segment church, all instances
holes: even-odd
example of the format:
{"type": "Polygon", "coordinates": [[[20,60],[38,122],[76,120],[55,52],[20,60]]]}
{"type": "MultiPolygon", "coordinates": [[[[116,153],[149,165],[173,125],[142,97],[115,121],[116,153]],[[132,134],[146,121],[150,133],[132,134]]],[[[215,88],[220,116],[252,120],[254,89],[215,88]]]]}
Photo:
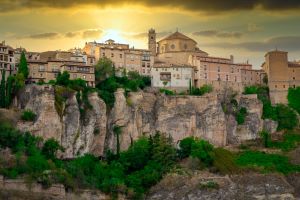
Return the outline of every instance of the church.
{"type": "Polygon", "coordinates": [[[222,90],[226,87],[230,87],[237,91],[242,92],[245,85],[262,84],[265,74],[263,70],[256,70],[252,69],[252,65],[247,62],[243,63],[235,63],[232,55],[228,58],[212,57],[206,52],[198,48],[197,43],[195,40],[177,31],[157,42],[156,39],[156,33],[154,29],[150,29],[148,33],[148,49],[155,58],[154,66],[151,71],[152,83],[152,87],[166,87],[170,89],[181,90],[187,90],[191,84],[192,86],[199,87],[205,84],[211,84],[215,90],[222,90]]]}

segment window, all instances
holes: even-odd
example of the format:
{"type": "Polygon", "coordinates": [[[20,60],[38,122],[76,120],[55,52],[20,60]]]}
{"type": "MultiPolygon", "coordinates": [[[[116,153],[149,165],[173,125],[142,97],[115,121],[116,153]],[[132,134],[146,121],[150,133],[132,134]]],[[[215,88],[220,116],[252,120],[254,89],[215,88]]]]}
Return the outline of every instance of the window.
{"type": "Polygon", "coordinates": [[[43,65],[39,65],[39,71],[44,71],[45,70],[45,66],[43,65]]]}
{"type": "Polygon", "coordinates": [[[111,53],[111,57],[114,57],[114,55],[115,54],[111,53]]]}
{"type": "Polygon", "coordinates": [[[73,78],[76,79],[77,78],[77,74],[73,74],[73,78]]]}
{"type": "Polygon", "coordinates": [[[283,85],[283,88],[285,88],[285,85],[283,85]]]}
{"type": "Polygon", "coordinates": [[[218,65],[218,72],[220,72],[220,67],[218,65]]]}
{"type": "Polygon", "coordinates": [[[86,75],[83,75],[83,79],[86,79],[86,75]]]}
{"type": "Polygon", "coordinates": [[[235,75],[235,83],[237,81],[237,77],[235,75]]]}
{"type": "Polygon", "coordinates": [[[120,54],[120,58],[122,58],[122,54],[120,54]]]}
{"type": "Polygon", "coordinates": [[[188,44],[184,44],[184,49],[187,49],[188,46],[186,45],[188,44]]]}
{"type": "Polygon", "coordinates": [[[228,81],[228,75],[226,75],[226,81],[228,81]]]}
{"type": "Polygon", "coordinates": [[[175,45],[173,43],[171,46],[171,49],[175,49],[175,45]]]}
{"type": "Polygon", "coordinates": [[[218,75],[218,80],[220,81],[221,80],[220,75],[219,73],[218,75]]]}
{"type": "Polygon", "coordinates": [[[275,88],[277,88],[277,85],[275,85],[275,88]]]}
{"type": "Polygon", "coordinates": [[[207,79],[207,73],[205,73],[205,79],[207,79]]]}
{"type": "Polygon", "coordinates": [[[293,80],[295,80],[295,77],[293,77],[293,80]]]}

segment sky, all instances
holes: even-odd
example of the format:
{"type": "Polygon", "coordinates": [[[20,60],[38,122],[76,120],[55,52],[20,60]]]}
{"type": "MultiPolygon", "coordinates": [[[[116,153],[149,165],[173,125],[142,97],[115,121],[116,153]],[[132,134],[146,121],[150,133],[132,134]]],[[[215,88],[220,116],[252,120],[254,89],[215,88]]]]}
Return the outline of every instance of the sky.
{"type": "Polygon", "coordinates": [[[233,54],[236,62],[247,62],[253,64],[253,68],[259,69],[264,60],[264,56],[267,51],[277,49],[289,52],[289,60],[300,60],[300,0],[198,0],[66,0],[0,0],[0,40],[4,40],[12,47],[23,47],[30,51],[65,50],[76,47],[81,49],[86,42],[92,41],[103,42],[108,39],[113,39],[119,43],[127,43],[136,48],[147,48],[147,33],[150,28],[154,28],[157,33],[158,40],[178,30],[198,42],[198,47],[213,56],[218,56],[228,58],[233,54]]]}

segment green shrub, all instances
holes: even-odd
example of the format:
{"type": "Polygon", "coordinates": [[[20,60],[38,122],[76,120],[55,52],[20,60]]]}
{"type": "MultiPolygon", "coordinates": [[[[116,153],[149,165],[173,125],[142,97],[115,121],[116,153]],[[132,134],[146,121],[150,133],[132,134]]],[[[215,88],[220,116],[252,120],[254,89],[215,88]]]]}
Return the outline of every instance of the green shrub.
{"type": "Polygon", "coordinates": [[[236,114],[236,120],[239,125],[243,124],[245,122],[245,118],[247,114],[247,109],[245,107],[241,107],[237,113],[236,114]]]}
{"type": "Polygon", "coordinates": [[[166,95],[174,95],[176,94],[172,91],[167,89],[161,88],[160,89],[160,93],[164,93],[166,95]]]}
{"type": "Polygon", "coordinates": [[[282,150],[283,151],[289,151],[295,149],[300,143],[300,134],[298,133],[288,132],[284,134],[283,137],[282,141],[271,141],[269,146],[274,148],[278,148],[282,150]]]}
{"type": "Polygon", "coordinates": [[[298,88],[289,88],[288,93],[288,103],[290,107],[294,109],[300,114],[300,87],[296,87],[298,88]]]}
{"type": "Polygon", "coordinates": [[[244,94],[257,94],[258,88],[257,86],[248,86],[244,88],[244,94]]]}
{"type": "Polygon", "coordinates": [[[194,137],[187,137],[180,141],[179,147],[178,154],[180,158],[185,158],[189,156],[190,156],[192,148],[192,145],[195,141],[194,137]]]}
{"type": "Polygon", "coordinates": [[[205,84],[199,88],[192,87],[191,90],[190,95],[201,96],[207,93],[209,93],[213,91],[213,89],[212,85],[205,84]]]}
{"type": "Polygon", "coordinates": [[[33,112],[30,110],[26,110],[22,112],[21,119],[25,121],[34,121],[36,119],[37,115],[33,112]]]}
{"type": "Polygon", "coordinates": [[[282,130],[284,129],[291,130],[297,126],[299,122],[298,123],[298,118],[295,112],[290,108],[289,107],[282,104],[280,104],[276,106],[277,119],[278,123],[278,130],[282,130]]]}
{"type": "Polygon", "coordinates": [[[201,161],[202,161],[204,165],[208,167],[212,165],[213,161],[213,145],[211,145],[208,141],[202,140],[196,140],[194,141],[196,142],[192,143],[191,152],[191,156],[195,158],[197,158],[201,161]]]}
{"type": "Polygon", "coordinates": [[[271,138],[270,133],[264,130],[260,132],[260,135],[263,141],[264,147],[268,148],[269,147],[270,147],[272,140],[271,142],[271,138]]]}

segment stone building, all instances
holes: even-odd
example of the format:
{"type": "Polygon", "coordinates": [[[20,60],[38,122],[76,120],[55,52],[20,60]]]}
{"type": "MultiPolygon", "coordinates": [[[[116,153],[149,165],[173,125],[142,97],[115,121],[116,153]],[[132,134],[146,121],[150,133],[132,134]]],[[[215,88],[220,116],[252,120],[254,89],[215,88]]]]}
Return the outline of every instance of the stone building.
{"type": "Polygon", "coordinates": [[[5,41],[4,41],[0,43],[0,82],[2,78],[2,74],[5,70],[5,77],[7,80],[7,77],[16,73],[15,62],[14,54],[14,50],[9,46],[5,44],[5,41]]]}
{"type": "Polygon", "coordinates": [[[70,76],[70,79],[77,79],[79,78],[86,81],[89,86],[94,87],[95,85],[95,73],[93,64],[89,62],[93,62],[93,59],[89,59],[86,55],[73,54],[72,52],[54,51],[49,51],[41,53],[39,59],[29,59],[27,60],[29,71],[29,76],[28,78],[30,82],[36,83],[40,81],[48,82],[51,80],[55,80],[59,72],[61,73],[65,71],[69,72],[70,76]]]}
{"type": "Polygon", "coordinates": [[[268,79],[268,83],[270,94],[271,101],[273,104],[280,103],[287,103],[287,99],[288,89],[290,87],[294,88],[300,86],[300,63],[295,61],[290,63],[288,60],[288,52],[275,50],[268,52],[265,56],[265,61],[262,65],[263,70],[266,72],[268,79]]]}
{"type": "Polygon", "coordinates": [[[92,42],[86,44],[83,50],[86,54],[95,57],[95,62],[98,62],[100,59],[105,57],[111,59],[115,67],[118,72],[129,71],[134,71],[138,72],[142,75],[150,75],[150,70],[154,63],[154,57],[150,50],[129,48],[129,44],[121,44],[117,43],[113,40],[108,40],[104,43],[100,43],[92,42]]]}
{"type": "MultiPolygon", "coordinates": [[[[265,73],[261,70],[256,70],[252,69],[252,65],[247,62],[245,63],[235,63],[232,55],[229,59],[209,56],[206,52],[199,49],[196,41],[177,31],[176,32],[159,41],[157,44],[155,63],[168,63],[177,66],[193,66],[194,69],[193,74],[193,85],[196,87],[200,87],[205,84],[212,84],[215,90],[221,90],[226,87],[230,87],[237,91],[242,92],[245,85],[261,84],[265,73]]],[[[155,30],[150,29],[148,35],[149,50],[153,51],[153,38],[155,38],[155,30]]],[[[152,76],[157,74],[152,72],[152,76]]]]}

